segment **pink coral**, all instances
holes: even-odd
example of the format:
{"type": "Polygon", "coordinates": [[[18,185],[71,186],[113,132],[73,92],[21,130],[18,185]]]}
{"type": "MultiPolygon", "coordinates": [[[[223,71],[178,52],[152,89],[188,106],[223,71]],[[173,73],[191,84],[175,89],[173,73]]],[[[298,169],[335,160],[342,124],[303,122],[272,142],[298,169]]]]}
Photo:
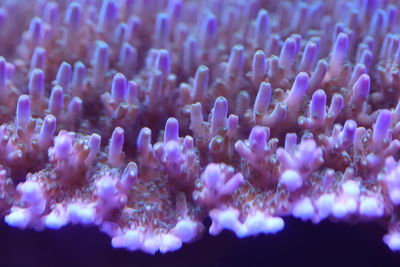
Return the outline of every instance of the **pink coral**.
{"type": "Polygon", "coordinates": [[[216,235],[226,228],[241,237],[281,231],[284,227],[283,217],[290,216],[318,223],[325,219],[356,222],[381,220],[389,230],[383,241],[393,250],[400,251],[400,147],[399,4],[395,1],[330,1],[206,0],[198,1],[114,0],[32,1],[1,1],[0,10],[0,189],[0,209],[7,224],[20,228],[57,229],[68,224],[95,225],[111,237],[113,247],[144,251],[149,253],[173,251],[199,238],[206,229],[202,222],[207,217],[211,218],[210,234],[216,235]]]}

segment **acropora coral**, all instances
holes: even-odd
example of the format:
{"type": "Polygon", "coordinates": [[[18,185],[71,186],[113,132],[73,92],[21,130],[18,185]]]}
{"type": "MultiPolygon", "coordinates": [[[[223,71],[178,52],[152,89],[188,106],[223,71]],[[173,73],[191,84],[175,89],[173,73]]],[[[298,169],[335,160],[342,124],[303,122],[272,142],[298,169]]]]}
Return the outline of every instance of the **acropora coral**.
{"type": "Polygon", "coordinates": [[[207,231],[214,236],[225,230],[232,230],[239,238],[266,233],[274,234],[284,229],[284,217],[291,216],[318,224],[323,220],[351,222],[378,222],[388,229],[383,240],[392,251],[400,251],[400,2],[392,0],[341,0],[333,1],[311,0],[168,0],[2,0],[0,4],[0,168],[0,214],[8,225],[21,228],[58,229],[68,224],[94,225],[110,236],[113,247],[152,253],[173,251],[201,237],[207,231]],[[212,225],[207,230],[203,222],[209,216],[212,225]]]}

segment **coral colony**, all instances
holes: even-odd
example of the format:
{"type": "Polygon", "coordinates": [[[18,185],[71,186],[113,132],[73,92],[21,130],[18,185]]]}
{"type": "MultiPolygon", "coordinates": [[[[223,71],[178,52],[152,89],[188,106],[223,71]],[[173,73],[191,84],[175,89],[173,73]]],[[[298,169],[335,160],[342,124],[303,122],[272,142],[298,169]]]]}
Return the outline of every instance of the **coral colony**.
{"type": "Polygon", "coordinates": [[[352,222],[379,222],[388,229],[383,240],[392,251],[400,251],[400,33],[399,2],[386,0],[323,1],[319,0],[289,1],[259,0],[169,0],[59,0],[2,0],[0,11],[0,209],[6,223],[17,228],[58,229],[68,224],[94,225],[110,236],[112,247],[151,253],[173,251],[205,234],[217,235],[225,229],[234,232],[239,238],[265,233],[275,233],[283,230],[285,217],[290,216],[315,223],[325,220],[352,222]],[[202,223],[208,216],[212,221],[208,230],[202,223]]]}

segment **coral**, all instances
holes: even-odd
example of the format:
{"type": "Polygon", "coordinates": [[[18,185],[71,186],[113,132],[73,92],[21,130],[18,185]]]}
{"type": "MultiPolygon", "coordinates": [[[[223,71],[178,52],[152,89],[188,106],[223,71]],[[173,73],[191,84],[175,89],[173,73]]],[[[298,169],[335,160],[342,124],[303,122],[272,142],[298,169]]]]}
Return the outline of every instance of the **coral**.
{"type": "Polygon", "coordinates": [[[380,222],[389,231],[382,239],[392,251],[400,251],[400,58],[399,5],[398,1],[346,0],[331,1],[215,0],[102,0],[6,0],[0,3],[0,217],[10,226],[40,230],[47,228],[58,229],[68,224],[93,225],[110,236],[113,247],[152,253],[173,251],[200,238],[207,230],[212,236],[228,229],[241,238],[266,233],[273,234],[283,230],[285,217],[290,216],[315,223],[327,220],[356,223],[370,221],[380,222]],[[208,216],[212,221],[208,230],[202,223],[208,216]]]}

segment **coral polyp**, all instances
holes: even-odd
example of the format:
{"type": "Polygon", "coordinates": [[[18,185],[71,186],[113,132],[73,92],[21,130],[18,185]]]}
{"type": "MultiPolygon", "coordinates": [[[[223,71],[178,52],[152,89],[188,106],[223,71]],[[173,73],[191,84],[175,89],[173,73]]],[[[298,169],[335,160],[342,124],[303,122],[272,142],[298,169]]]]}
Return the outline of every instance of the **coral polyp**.
{"type": "Polygon", "coordinates": [[[151,253],[175,251],[183,245],[199,239],[207,230],[212,236],[228,229],[241,238],[261,234],[274,234],[284,229],[284,217],[291,216],[318,224],[323,220],[351,222],[380,222],[389,231],[382,239],[392,251],[400,251],[400,38],[399,3],[395,1],[356,0],[348,1],[191,0],[106,0],[102,1],[84,0],[5,0],[0,2],[0,213],[8,225],[21,228],[58,229],[68,224],[93,225],[110,236],[112,247],[151,253]],[[207,216],[212,220],[209,229],[202,223],[207,216]]]}

